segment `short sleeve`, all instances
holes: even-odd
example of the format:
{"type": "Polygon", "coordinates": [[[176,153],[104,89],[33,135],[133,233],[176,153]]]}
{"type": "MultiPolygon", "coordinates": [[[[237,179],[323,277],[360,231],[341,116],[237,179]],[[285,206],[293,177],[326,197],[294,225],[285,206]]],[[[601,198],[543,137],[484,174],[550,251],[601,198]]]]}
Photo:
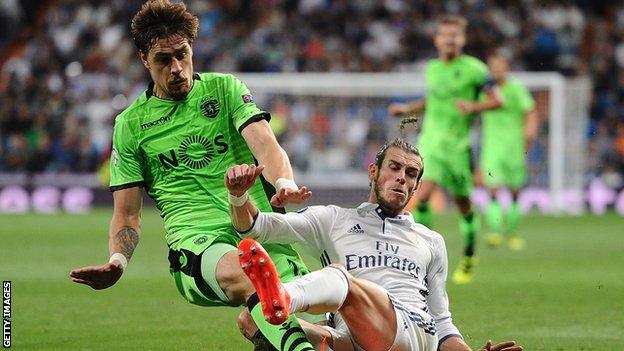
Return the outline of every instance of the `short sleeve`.
{"type": "Polygon", "coordinates": [[[113,132],[113,146],[110,159],[110,192],[126,188],[143,185],[144,181],[141,158],[138,152],[138,147],[136,143],[136,137],[129,128],[126,120],[117,120],[113,132]]]}
{"type": "Polygon", "coordinates": [[[264,119],[268,121],[270,120],[270,114],[257,107],[250,91],[245,84],[233,75],[228,75],[228,87],[227,98],[230,115],[235,127],[240,133],[247,125],[264,119]]]}
{"type": "Polygon", "coordinates": [[[518,85],[518,100],[520,108],[521,109],[523,113],[525,113],[531,110],[535,107],[535,102],[532,96],[528,90],[527,88],[522,85],[518,85]]]}

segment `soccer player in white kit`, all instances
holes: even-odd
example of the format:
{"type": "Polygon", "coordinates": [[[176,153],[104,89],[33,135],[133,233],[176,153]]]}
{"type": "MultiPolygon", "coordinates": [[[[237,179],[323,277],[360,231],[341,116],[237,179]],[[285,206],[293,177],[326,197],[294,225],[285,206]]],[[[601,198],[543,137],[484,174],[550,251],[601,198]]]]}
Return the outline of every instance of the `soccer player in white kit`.
{"type": "MultiPolygon", "coordinates": [[[[470,350],[451,318],[446,291],[447,257],[444,240],[439,234],[416,222],[404,208],[417,188],[423,172],[423,161],[417,149],[400,138],[383,146],[368,169],[371,190],[368,201],[353,210],[336,206],[312,206],[294,213],[282,214],[261,212],[249,201],[246,193],[262,170],[264,166],[240,165],[229,168],[224,178],[228,189],[233,226],[241,235],[256,239],[263,243],[299,243],[312,254],[320,258],[324,268],[286,284],[280,283],[268,256],[259,244],[252,240],[243,240],[239,246],[241,266],[255,286],[267,320],[275,324],[281,324],[290,313],[305,311],[312,313],[334,312],[330,328],[303,324],[311,341],[324,336],[333,350],[402,351],[459,351],[470,350]]],[[[512,341],[493,345],[488,341],[481,350],[494,351],[517,351],[523,349],[512,341]]]]}

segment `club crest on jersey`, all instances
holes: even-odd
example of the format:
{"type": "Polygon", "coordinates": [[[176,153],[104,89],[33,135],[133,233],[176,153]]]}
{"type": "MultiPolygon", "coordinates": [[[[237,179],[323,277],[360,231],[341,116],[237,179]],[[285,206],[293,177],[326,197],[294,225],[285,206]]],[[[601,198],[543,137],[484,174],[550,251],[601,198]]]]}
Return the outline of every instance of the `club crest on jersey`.
{"type": "Polygon", "coordinates": [[[220,110],[220,105],[218,101],[219,100],[207,98],[203,100],[202,101],[200,107],[202,114],[206,117],[211,119],[216,117],[219,114],[220,110]]]}
{"type": "Polygon", "coordinates": [[[244,103],[250,103],[254,101],[253,98],[254,97],[250,94],[244,94],[246,95],[242,95],[242,99],[244,103]]]}

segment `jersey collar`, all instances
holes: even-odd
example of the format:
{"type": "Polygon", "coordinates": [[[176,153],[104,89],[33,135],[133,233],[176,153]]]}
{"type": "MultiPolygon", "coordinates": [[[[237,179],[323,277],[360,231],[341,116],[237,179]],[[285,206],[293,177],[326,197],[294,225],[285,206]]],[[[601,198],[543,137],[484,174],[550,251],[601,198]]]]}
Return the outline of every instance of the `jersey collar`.
{"type": "Polygon", "coordinates": [[[385,215],[379,205],[375,203],[365,202],[358,206],[357,211],[359,215],[364,216],[369,213],[373,212],[382,220],[388,219],[393,221],[404,222],[407,226],[411,227],[415,226],[415,222],[412,215],[410,214],[399,215],[392,217],[385,215]]]}

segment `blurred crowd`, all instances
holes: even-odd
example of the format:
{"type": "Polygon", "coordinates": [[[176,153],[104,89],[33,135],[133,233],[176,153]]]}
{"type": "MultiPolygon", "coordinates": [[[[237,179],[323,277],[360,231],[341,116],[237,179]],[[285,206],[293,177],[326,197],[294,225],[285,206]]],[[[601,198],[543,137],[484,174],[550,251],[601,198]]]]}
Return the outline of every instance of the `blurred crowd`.
{"type": "MultiPolygon", "coordinates": [[[[200,34],[193,48],[196,71],[249,72],[346,72],[408,71],[421,69],[426,60],[436,55],[431,41],[436,18],[445,13],[463,14],[469,21],[467,53],[482,58],[496,47],[511,58],[514,70],[543,71],[556,70],[568,76],[589,75],[594,85],[588,130],[590,170],[595,176],[608,172],[615,185],[621,186],[624,167],[624,3],[620,1],[452,0],[447,1],[367,0],[223,0],[211,1],[189,0],[185,4],[200,18],[200,34]]],[[[145,89],[148,76],[138,59],[129,35],[129,22],[143,1],[136,0],[59,0],[53,1],[3,0],[0,4],[0,172],[15,171],[37,172],[48,171],[92,172],[108,157],[113,117],[145,89]]],[[[379,127],[387,118],[382,106],[386,101],[345,100],[331,106],[319,99],[293,99],[277,96],[265,105],[275,116],[274,127],[299,169],[316,170],[326,167],[361,168],[367,159],[367,150],[374,149],[386,136],[379,127]],[[324,152],[304,152],[313,147],[324,152]]]]}

